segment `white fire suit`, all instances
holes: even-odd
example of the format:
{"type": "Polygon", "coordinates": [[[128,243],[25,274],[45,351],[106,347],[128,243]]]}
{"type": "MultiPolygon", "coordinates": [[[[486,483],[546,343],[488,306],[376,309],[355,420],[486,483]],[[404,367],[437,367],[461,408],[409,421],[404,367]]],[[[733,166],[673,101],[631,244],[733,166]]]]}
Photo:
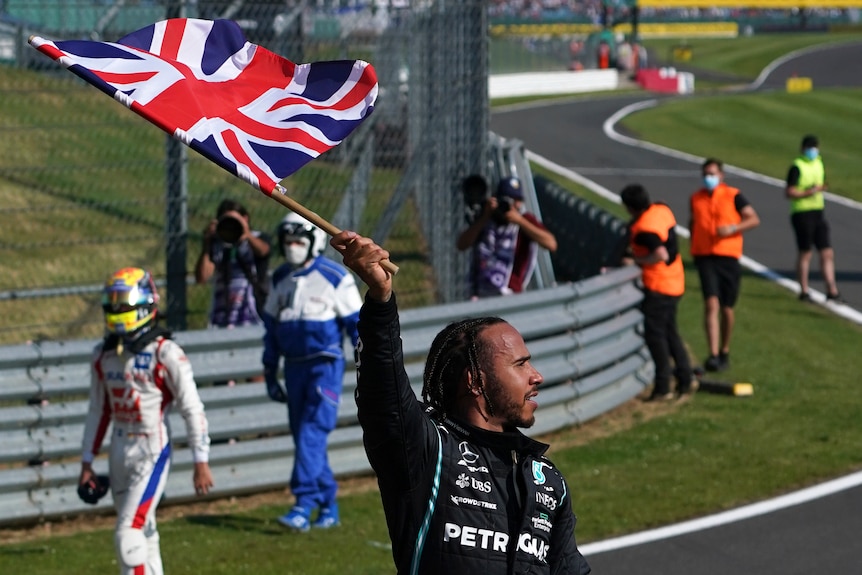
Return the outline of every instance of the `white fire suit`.
{"type": "Polygon", "coordinates": [[[176,342],[159,335],[135,353],[126,348],[119,356],[116,349],[106,349],[104,343],[96,346],[92,364],[89,409],[84,432],[82,461],[90,463],[99,451],[109,425],[113,423],[109,455],[110,486],[117,514],[115,541],[121,575],[159,575],[163,574],[155,512],[164,490],[170,466],[170,439],[165,421],[167,410],[173,405],[179,410],[185,421],[190,445],[195,463],[208,461],[209,445],[208,424],[193,376],[192,368],[182,348],[176,342]]]}

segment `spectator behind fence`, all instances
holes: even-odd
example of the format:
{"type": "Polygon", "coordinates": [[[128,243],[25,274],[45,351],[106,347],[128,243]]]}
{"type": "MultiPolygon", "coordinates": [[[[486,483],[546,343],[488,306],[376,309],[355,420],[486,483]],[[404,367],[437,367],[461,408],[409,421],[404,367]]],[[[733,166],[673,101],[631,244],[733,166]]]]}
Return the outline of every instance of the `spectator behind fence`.
{"type": "Polygon", "coordinates": [[[332,238],[331,245],[342,254],[345,263],[367,284],[368,290],[359,315],[360,342],[357,348],[357,386],[355,396],[366,454],[377,477],[397,574],[496,574],[513,573],[586,575],[591,569],[577,547],[571,490],[560,470],[545,455],[548,446],[524,435],[519,429],[534,425],[543,377],[533,365],[523,337],[512,325],[496,317],[470,318],[451,323],[437,334],[430,346],[423,375],[422,402],[417,399],[405,369],[398,310],[390,274],[379,263],[390,255],[371,240],[346,230],[332,238]]]}
{"type": "Polygon", "coordinates": [[[207,420],[190,364],[182,348],[171,339],[171,333],[157,326],[158,294],[150,273],[140,268],[124,268],[114,273],[105,284],[102,294],[106,336],[96,347],[92,361],[88,411],[84,429],[81,470],[78,490],[79,498],[94,505],[105,494],[109,485],[117,515],[114,537],[120,575],[162,575],[163,571],[155,512],[164,492],[171,463],[170,431],[166,423],[167,409],[174,408],[183,416],[186,430],[184,441],[191,449],[194,468],[192,481],[197,495],[205,495],[213,485],[208,459],[210,443],[207,420]],[[111,428],[110,438],[109,476],[97,476],[91,464],[101,448],[109,424],[111,428]]]}
{"type": "Polygon", "coordinates": [[[800,287],[799,300],[804,301],[812,301],[808,291],[810,265],[813,247],[819,251],[821,270],[826,287],[826,300],[840,300],[835,278],[834,250],[831,246],[829,225],[824,213],[825,205],[823,193],[827,188],[824,165],[819,150],[819,142],[816,136],[806,135],[801,142],[801,152],[789,169],[786,180],[786,197],[790,200],[791,220],[796,240],[797,252],[796,272],[800,287]]]}
{"type": "Polygon", "coordinates": [[[225,328],[261,324],[261,314],[269,287],[267,272],[270,249],[269,235],[250,229],[250,216],[242,204],[226,198],[218,207],[216,216],[205,229],[202,250],[196,264],[195,275],[197,283],[202,284],[213,278],[213,287],[209,321],[210,327],[225,328]]]}
{"type": "Polygon", "coordinates": [[[353,275],[342,266],[321,254],[326,244],[326,233],[295,213],[289,213],[278,227],[278,247],[286,262],[273,273],[272,290],[267,300],[264,312],[265,328],[263,362],[267,392],[272,400],[287,403],[288,420],[295,447],[290,487],[296,499],[294,507],[278,520],[284,526],[300,532],[308,531],[310,527],[329,528],[339,525],[339,514],[336,500],[337,484],[327,459],[327,436],[336,426],[345,366],[344,347],[345,337],[349,337],[354,347],[357,343],[357,323],[361,299],[353,275]],[[284,386],[279,382],[278,372],[283,357],[284,386]],[[311,515],[316,509],[318,517],[311,523],[311,515]]]}
{"type": "Polygon", "coordinates": [[[505,295],[522,292],[528,284],[536,265],[538,248],[542,247],[552,252],[557,250],[557,238],[531,213],[525,210],[522,182],[514,177],[505,178],[499,182],[496,195],[487,195],[487,185],[481,177],[471,176],[464,180],[465,200],[470,195],[476,197],[484,185],[484,200],[480,209],[475,210],[467,228],[460,234],[456,244],[460,251],[472,248],[470,280],[472,298],[505,295]]]}
{"type": "Polygon", "coordinates": [[[647,401],[662,401],[674,398],[670,386],[671,374],[675,376],[677,384],[676,391],[681,398],[692,391],[692,371],[687,351],[677,329],[677,307],[685,290],[684,271],[676,234],[676,219],[670,208],[664,203],[651,201],[648,193],[642,185],[630,184],[619,193],[624,206],[632,218],[628,231],[629,249],[626,259],[641,267],[644,298],[641,307],[644,318],[644,337],[655,366],[654,386],[647,401]]]}
{"type": "Polygon", "coordinates": [[[741,266],[739,260],[743,254],[743,233],[760,225],[759,217],[746,198],[736,189],[725,184],[721,160],[709,158],[702,165],[702,187],[690,197],[690,251],[698,271],[704,303],[704,323],[710,354],[703,366],[708,371],[722,371],[730,367],[730,343],[735,320],[734,306],[738,298],[741,279],[741,266]]]}

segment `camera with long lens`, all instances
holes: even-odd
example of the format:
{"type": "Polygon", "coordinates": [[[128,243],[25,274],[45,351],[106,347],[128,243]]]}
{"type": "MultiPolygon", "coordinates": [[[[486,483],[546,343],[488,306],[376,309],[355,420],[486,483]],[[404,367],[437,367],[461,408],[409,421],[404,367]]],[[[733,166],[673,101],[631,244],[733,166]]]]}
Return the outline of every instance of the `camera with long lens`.
{"type": "Polygon", "coordinates": [[[485,203],[489,196],[488,184],[483,176],[479,174],[471,174],[462,181],[462,191],[465,210],[465,219],[468,224],[472,224],[481,214],[485,203]]]}
{"type": "Polygon", "coordinates": [[[507,213],[511,209],[513,205],[513,201],[510,197],[506,196],[498,196],[498,203],[496,209],[496,213],[501,216],[507,213]]]}
{"type": "Polygon", "coordinates": [[[497,205],[493,213],[494,220],[499,223],[506,223],[506,213],[513,207],[513,200],[507,196],[497,196],[497,205]]]}
{"type": "Polygon", "coordinates": [[[223,241],[228,244],[236,244],[242,236],[244,228],[242,222],[235,216],[231,214],[224,214],[217,219],[215,234],[223,241]]]}

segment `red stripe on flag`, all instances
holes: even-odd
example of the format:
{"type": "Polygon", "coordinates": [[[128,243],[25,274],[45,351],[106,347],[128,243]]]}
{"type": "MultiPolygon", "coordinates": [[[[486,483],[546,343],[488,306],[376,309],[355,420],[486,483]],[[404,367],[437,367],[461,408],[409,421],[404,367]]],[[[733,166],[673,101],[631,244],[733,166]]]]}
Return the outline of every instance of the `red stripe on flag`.
{"type": "Polygon", "coordinates": [[[284,129],[280,131],[281,138],[285,141],[298,143],[314,151],[319,155],[331,149],[332,145],[321,141],[315,138],[305,131],[299,128],[284,129]]]}
{"type": "Polygon", "coordinates": [[[369,86],[374,86],[377,81],[376,73],[370,65],[364,68],[362,75],[347,95],[345,95],[339,103],[332,108],[342,110],[352,108],[364,100],[369,95],[369,86]]]}
{"type": "Polygon", "coordinates": [[[134,100],[129,108],[139,115],[157,126],[172,136],[175,134],[175,128],[168,122],[171,120],[162,118],[152,113],[149,108],[144,107],[134,100]]]}
{"type": "Polygon", "coordinates": [[[124,73],[118,73],[95,71],[94,72],[97,76],[106,82],[121,85],[125,85],[147,81],[156,76],[157,72],[124,73]]]}
{"type": "Polygon", "coordinates": [[[275,182],[250,159],[240,144],[238,139],[233,131],[223,131],[221,134],[226,145],[236,160],[250,170],[258,180],[260,189],[271,193],[277,183],[275,182]]]}
{"type": "Polygon", "coordinates": [[[184,34],[187,19],[181,18],[179,19],[168,19],[166,24],[161,47],[159,54],[162,58],[172,60],[177,60],[179,50],[184,34]]]}
{"type": "Polygon", "coordinates": [[[45,54],[55,60],[58,60],[66,55],[61,51],[54,46],[46,43],[41,45],[37,49],[41,52],[45,54]]]}
{"type": "Polygon", "coordinates": [[[269,110],[274,110],[293,105],[306,105],[315,110],[332,110],[343,111],[352,108],[364,100],[365,100],[369,93],[369,86],[373,86],[377,81],[376,74],[371,66],[367,66],[364,70],[360,78],[356,81],[348,92],[339,100],[331,104],[319,104],[301,97],[295,97],[284,98],[272,106],[269,110]]]}
{"type": "Polygon", "coordinates": [[[226,118],[235,126],[246,133],[253,134],[258,138],[275,142],[295,143],[314,151],[319,155],[330,149],[331,145],[316,138],[301,127],[294,127],[284,128],[258,122],[243,113],[226,118]]]}

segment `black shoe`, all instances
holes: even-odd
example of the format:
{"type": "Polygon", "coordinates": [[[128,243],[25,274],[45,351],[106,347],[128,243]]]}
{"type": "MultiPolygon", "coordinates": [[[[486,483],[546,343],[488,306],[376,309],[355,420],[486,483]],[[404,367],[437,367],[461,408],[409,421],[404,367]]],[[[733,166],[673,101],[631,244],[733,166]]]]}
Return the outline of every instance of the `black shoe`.
{"type": "Polygon", "coordinates": [[[711,355],[706,360],[704,363],[704,369],[709,372],[719,371],[721,365],[720,361],[719,356],[711,355]]]}
{"type": "Polygon", "coordinates": [[[800,292],[798,299],[802,302],[812,302],[812,298],[808,292],[800,292]]]}
{"type": "Polygon", "coordinates": [[[718,371],[724,371],[730,368],[729,353],[723,353],[723,352],[718,355],[719,365],[718,371]]]}
{"type": "Polygon", "coordinates": [[[827,294],[826,297],[826,301],[831,301],[835,303],[844,303],[844,301],[841,296],[839,292],[837,292],[833,294],[827,294]]]}

